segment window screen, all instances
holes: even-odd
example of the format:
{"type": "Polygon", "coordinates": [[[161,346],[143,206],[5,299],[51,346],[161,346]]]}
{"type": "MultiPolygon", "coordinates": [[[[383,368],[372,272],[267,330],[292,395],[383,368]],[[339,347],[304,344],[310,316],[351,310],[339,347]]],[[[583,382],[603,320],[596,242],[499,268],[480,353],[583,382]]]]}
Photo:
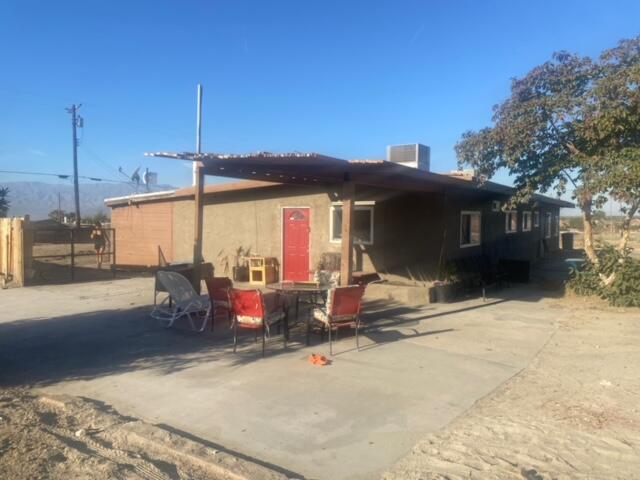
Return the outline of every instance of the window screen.
{"type": "MultiPolygon", "coordinates": [[[[354,206],[353,219],[352,227],[353,231],[354,243],[369,244],[373,244],[373,207],[369,206],[354,206]]],[[[331,242],[339,242],[342,238],[342,206],[333,206],[331,210],[331,242]]]]}

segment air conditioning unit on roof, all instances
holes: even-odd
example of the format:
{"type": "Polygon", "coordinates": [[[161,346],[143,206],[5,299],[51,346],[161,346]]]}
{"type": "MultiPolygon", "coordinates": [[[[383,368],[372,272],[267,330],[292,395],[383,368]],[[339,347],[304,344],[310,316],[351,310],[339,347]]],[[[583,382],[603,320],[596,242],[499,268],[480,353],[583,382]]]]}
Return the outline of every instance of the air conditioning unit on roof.
{"type": "Polygon", "coordinates": [[[387,160],[396,163],[421,170],[428,171],[430,170],[430,147],[422,144],[409,144],[405,145],[396,145],[387,147],[387,160]]]}

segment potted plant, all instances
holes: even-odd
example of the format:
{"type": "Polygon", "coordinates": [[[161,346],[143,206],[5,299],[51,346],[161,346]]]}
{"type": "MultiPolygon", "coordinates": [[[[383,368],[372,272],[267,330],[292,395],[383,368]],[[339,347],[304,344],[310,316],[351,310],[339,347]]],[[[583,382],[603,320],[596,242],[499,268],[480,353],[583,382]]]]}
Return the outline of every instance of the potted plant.
{"type": "Polygon", "coordinates": [[[240,246],[236,251],[235,261],[236,265],[233,267],[233,275],[234,281],[241,282],[249,282],[249,264],[247,259],[251,254],[250,248],[246,249],[240,246]]]}
{"type": "Polygon", "coordinates": [[[333,252],[325,252],[321,254],[320,259],[316,265],[316,268],[314,274],[314,281],[322,285],[336,285],[339,283],[340,261],[340,254],[333,252]]]}
{"type": "Polygon", "coordinates": [[[217,258],[216,257],[217,263],[220,265],[222,272],[226,275],[224,276],[228,276],[230,268],[230,262],[228,254],[227,255],[223,248],[222,250],[218,251],[217,258]]]}

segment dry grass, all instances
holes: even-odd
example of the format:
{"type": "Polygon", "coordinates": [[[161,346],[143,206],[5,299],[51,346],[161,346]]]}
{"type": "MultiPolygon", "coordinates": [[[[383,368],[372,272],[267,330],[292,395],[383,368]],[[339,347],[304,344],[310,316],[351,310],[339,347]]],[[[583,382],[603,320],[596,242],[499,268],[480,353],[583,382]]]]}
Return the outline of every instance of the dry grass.
{"type": "MultiPolygon", "coordinates": [[[[618,245],[620,238],[620,233],[616,231],[612,232],[609,228],[603,231],[595,233],[594,238],[596,244],[600,244],[616,246],[618,245]]],[[[640,231],[634,229],[631,233],[629,245],[632,249],[632,255],[636,258],[640,258],[640,231]]],[[[574,247],[578,249],[582,249],[584,245],[582,232],[578,231],[574,231],[574,247]]]]}

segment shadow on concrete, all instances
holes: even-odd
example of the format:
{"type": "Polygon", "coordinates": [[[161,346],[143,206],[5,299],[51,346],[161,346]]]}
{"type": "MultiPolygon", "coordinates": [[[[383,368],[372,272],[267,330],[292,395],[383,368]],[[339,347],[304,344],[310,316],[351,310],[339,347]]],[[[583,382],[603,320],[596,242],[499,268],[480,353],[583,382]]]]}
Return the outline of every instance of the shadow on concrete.
{"type": "MultiPolygon", "coordinates": [[[[366,351],[381,347],[394,342],[415,338],[423,337],[447,333],[457,331],[450,328],[448,329],[432,330],[424,332],[419,332],[416,330],[412,330],[412,333],[409,333],[397,330],[374,330],[368,329],[361,334],[373,341],[366,345],[361,345],[359,351],[366,351]]],[[[352,348],[344,349],[333,356],[358,350],[355,346],[352,348]]]]}
{"type": "MultiPolygon", "coordinates": [[[[240,366],[262,359],[260,342],[254,343],[253,332],[241,330],[238,354],[232,353],[232,335],[227,322],[218,322],[214,332],[199,333],[177,328],[167,330],[149,316],[150,307],[98,311],[47,318],[37,318],[0,323],[0,385],[45,386],[63,381],[89,379],[140,370],[149,370],[160,376],[174,373],[200,365],[219,363],[227,368],[240,366]]],[[[460,304],[437,304],[420,307],[405,306],[394,301],[379,299],[365,302],[363,320],[366,325],[365,336],[382,345],[415,337],[447,332],[447,330],[412,331],[407,327],[429,320],[493,306],[510,300],[536,301],[543,297],[550,297],[549,292],[527,286],[503,289],[501,296],[492,298],[485,302],[477,299],[460,304]]],[[[299,323],[292,330],[288,348],[284,349],[282,335],[275,332],[267,341],[266,356],[271,357],[297,351],[305,347],[306,313],[302,310],[299,323]]],[[[319,334],[311,337],[313,345],[321,340],[319,334]]],[[[355,334],[351,332],[340,332],[340,338],[355,334]]],[[[33,300],[38,301],[36,291],[33,300]]]]}
{"type": "Polygon", "coordinates": [[[377,300],[366,303],[364,316],[367,322],[375,325],[377,329],[395,326],[400,326],[412,323],[417,323],[424,320],[485,308],[509,301],[509,299],[493,299],[482,303],[451,309],[442,310],[442,305],[436,306],[412,307],[401,306],[394,303],[381,300],[377,300]],[[385,303],[391,306],[384,308],[385,303]],[[403,317],[403,315],[413,315],[409,317],[403,317]],[[434,312],[424,315],[422,315],[426,312],[434,312]]]}
{"type": "MultiPolygon", "coordinates": [[[[508,300],[497,300],[466,306],[462,308],[442,310],[442,305],[437,306],[409,307],[392,300],[383,300],[379,299],[365,302],[362,316],[363,328],[360,335],[368,338],[375,343],[360,347],[361,351],[368,350],[391,343],[408,339],[452,332],[456,329],[445,329],[420,332],[415,329],[408,328],[412,325],[417,325],[423,321],[439,317],[453,315],[464,312],[471,311],[496,305],[508,300]],[[434,312],[425,315],[424,312],[434,312]]],[[[355,331],[352,329],[339,332],[339,339],[355,335],[355,331]]],[[[323,337],[318,329],[315,335],[311,337],[314,344],[321,342],[323,337]]],[[[342,350],[338,353],[346,353],[356,350],[355,347],[342,350]]]]}
{"type": "MultiPolygon", "coordinates": [[[[176,328],[168,329],[149,317],[149,306],[138,308],[105,310],[48,318],[34,318],[0,324],[0,384],[7,386],[45,386],[65,381],[94,379],[99,377],[142,370],[150,370],[159,376],[176,373],[199,365],[219,363],[228,369],[262,360],[260,340],[256,341],[253,332],[240,330],[238,354],[232,352],[232,334],[227,320],[216,322],[215,331],[199,333],[184,329],[186,322],[176,328]]],[[[414,337],[446,332],[439,330],[412,334],[407,332],[406,325],[437,316],[454,314],[458,311],[443,312],[429,306],[425,309],[404,307],[393,302],[375,301],[367,304],[364,320],[367,324],[365,335],[381,345],[414,337]],[[429,315],[418,315],[432,309],[437,311],[429,315]]],[[[288,348],[284,350],[282,334],[274,332],[267,342],[266,356],[271,357],[297,351],[305,347],[306,325],[303,320],[292,330],[288,348]]],[[[320,336],[312,335],[312,344],[320,343],[320,336]]],[[[352,331],[341,333],[341,337],[354,335],[352,331]]],[[[464,309],[481,308],[489,304],[464,309]]]]}
{"type": "MultiPolygon", "coordinates": [[[[205,363],[223,362],[228,368],[262,359],[259,345],[254,344],[253,335],[241,335],[239,352],[234,355],[232,351],[232,338],[229,329],[217,328],[216,332],[199,333],[177,328],[167,329],[149,317],[149,307],[139,308],[96,311],[50,318],[37,318],[4,323],[0,324],[0,385],[45,386],[63,381],[87,379],[139,370],[153,370],[159,375],[171,374],[205,363]]],[[[281,335],[275,335],[268,340],[267,356],[285,353],[281,335]]]]}
{"type": "MultiPolygon", "coordinates": [[[[360,347],[360,351],[367,350],[393,342],[432,335],[453,332],[454,329],[435,330],[420,332],[416,329],[408,328],[412,325],[417,325],[423,322],[441,317],[445,317],[495,306],[510,301],[536,302],[548,298],[558,298],[564,296],[564,287],[560,289],[556,283],[550,291],[545,290],[539,283],[535,282],[531,284],[515,284],[497,291],[502,295],[495,295],[485,301],[470,295],[447,304],[432,304],[416,307],[407,306],[393,300],[377,299],[366,301],[363,307],[362,320],[365,326],[362,336],[368,337],[376,343],[360,347]]],[[[340,332],[340,338],[355,334],[352,329],[351,332],[340,332]]],[[[345,353],[355,350],[355,347],[339,351],[345,353]]]]}

